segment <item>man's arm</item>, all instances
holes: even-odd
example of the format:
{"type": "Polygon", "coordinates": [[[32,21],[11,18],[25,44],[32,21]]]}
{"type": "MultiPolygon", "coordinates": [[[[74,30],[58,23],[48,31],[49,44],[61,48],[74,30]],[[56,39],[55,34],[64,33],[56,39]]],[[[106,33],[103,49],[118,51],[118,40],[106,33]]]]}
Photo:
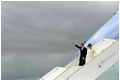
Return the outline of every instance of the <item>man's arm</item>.
{"type": "Polygon", "coordinates": [[[80,49],[81,47],[74,43],[74,40],[73,43],[76,47],[80,49]]]}

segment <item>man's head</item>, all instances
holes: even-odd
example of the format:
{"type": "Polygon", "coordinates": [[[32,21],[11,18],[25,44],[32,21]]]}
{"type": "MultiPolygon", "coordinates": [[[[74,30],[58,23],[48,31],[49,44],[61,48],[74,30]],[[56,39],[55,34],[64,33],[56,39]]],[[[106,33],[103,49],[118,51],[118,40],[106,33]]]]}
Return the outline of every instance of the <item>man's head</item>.
{"type": "Polygon", "coordinates": [[[80,43],[80,47],[83,47],[84,45],[84,43],[80,43]]]}

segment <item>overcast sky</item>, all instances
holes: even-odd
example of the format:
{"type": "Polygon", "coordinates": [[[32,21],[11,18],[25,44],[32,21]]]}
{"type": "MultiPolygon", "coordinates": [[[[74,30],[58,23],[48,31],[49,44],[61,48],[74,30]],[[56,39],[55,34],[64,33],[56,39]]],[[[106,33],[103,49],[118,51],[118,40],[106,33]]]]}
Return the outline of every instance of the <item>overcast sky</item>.
{"type": "Polygon", "coordinates": [[[102,1],[104,2],[85,2],[81,1],[75,2],[43,2],[39,1],[35,2],[21,2],[23,1],[15,2],[9,2],[5,1],[4,3],[2,0],[1,5],[1,79],[4,80],[18,80],[23,79],[25,80],[32,79],[36,80],[40,78],[52,69],[57,66],[61,66],[60,67],[64,66],[76,57],[78,52],[78,49],[73,46],[72,41],[73,41],[79,45],[81,42],[86,41],[103,25],[119,10],[119,2],[117,1],[112,2],[112,1],[108,2],[102,1]]]}

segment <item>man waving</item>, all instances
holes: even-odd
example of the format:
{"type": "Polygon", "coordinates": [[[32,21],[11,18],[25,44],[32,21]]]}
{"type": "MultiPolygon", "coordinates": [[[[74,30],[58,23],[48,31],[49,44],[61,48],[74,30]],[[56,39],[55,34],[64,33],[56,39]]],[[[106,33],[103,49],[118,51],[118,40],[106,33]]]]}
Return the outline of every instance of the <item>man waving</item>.
{"type": "Polygon", "coordinates": [[[73,42],[74,45],[79,49],[80,49],[80,54],[81,52],[79,62],[79,66],[83,66],[86,62],[85,59],[86,61],[87,50],[84,46],[84,43],[80,43],[80,46],[79,46],[73,42]]]}

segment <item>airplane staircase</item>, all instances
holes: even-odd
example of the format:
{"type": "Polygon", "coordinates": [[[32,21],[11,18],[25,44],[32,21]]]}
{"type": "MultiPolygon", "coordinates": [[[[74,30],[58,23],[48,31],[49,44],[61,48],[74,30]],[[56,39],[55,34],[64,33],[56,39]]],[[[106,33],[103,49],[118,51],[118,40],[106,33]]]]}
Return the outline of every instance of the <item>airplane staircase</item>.
{"type": "Polygon", "coordinates": [[[66,66],[62,67],[56,67],[46,74],[46,75],[39,79],[40,80],[94,80],[102,74],[116,63],[119,61],[119,38],[118,40],[112,39],[103,38],[102,40],[101,40],[92,47],[95,48],[96,51],[98,55],[96,57],[89,61],[89,54],[87,54],[86,59],[86,64],[83,66],[78,66],[79,62],[79,57],[77,57],[74,59],[69,63],[66,66]]]}

